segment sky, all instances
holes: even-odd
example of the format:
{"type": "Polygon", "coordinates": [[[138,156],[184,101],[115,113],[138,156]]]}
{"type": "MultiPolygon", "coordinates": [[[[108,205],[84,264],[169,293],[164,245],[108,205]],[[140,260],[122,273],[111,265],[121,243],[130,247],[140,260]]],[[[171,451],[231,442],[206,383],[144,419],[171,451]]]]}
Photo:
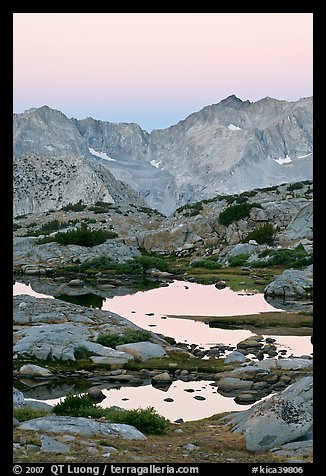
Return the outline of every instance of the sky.
{"type": "Polygon", "coordinates": [[[32,107],[48,106],[61,111],[69,117],[81,118],[90,117],[111,122],[136,122],[145,130],[166,128],[208,105],[217,103],[233,93],[242,100],[255,101],[267,96],[292,101],[313,95],[313,13],[13,13],[13,76],[14,112],[19,113],[32,107]]]}

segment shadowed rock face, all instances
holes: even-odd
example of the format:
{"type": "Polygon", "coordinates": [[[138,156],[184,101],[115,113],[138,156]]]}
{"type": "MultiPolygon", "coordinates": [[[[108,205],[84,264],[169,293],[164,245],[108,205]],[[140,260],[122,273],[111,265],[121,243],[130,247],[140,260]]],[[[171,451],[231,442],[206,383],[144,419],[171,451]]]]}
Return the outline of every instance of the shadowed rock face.
{"type": "Polygon", "coordinates": [[[263,401],[257,403],[248,410],[231,415],[230,422],[234,425],[232,430],[244,433],[246,441],[246,446],[249,451],[260,452],[268,451],[272,448],[300,439],[304,439],[310,433],[312,426],[312,411],[313,379],[309,376],[301,379],[291,385],[279,394],[270,397],[263,401]]]}
{"type": "Polygon", "coordinates": [[[89,118],[82,120],[68,119],[65,115],[46,106],[14,115],[14,156],[34,155],[40,157],[76,157],[95,158],[118,179],[128,184],[142,196],[150,206],[168,214],[180,205],[208,198],[220,193],[235,193],[260,187],[312,178],[312,98],[305,98],[295,102],[280,101],[268,97],[254,103],[231,96],[217,104],[208,106],[167,129],[153,131],[149,134],[136,124],[102,122],[89,118]]]}

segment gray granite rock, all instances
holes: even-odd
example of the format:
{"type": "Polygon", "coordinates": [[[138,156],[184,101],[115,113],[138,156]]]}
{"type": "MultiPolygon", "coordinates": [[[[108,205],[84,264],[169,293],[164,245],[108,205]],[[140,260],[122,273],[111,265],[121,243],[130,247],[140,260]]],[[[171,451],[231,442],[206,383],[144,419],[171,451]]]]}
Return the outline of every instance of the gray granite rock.
{"type": "Polygon", "coordinates": [[[134,359],[139,362],[147,360],[151,358],[163,357],[166,353],[162,346],[148,341],[144,341],[142,342],[133,343],[117,345],[115,350],[130,354],[134,359]]]}
{"type": "Polygon", "coordinates": [[[233,426],[233,431],[243,432],[246,440],[246,447],[249,451],[260,452],[264,452],[283,444],[292,442],[299,439],[303,439],[310,431],[312,427],[312,411],[313,381],[312,377],[304,377],[291,385],[281,392],[253,405],[250,409],[231,415],[228,419],[233,426]]]}
{"type": "Polygon", "coordinates": [[[77,434],[85,436],[118,436],[125,439],[136,440],[146,440],[146,437],[138,430],[131,425],[110,423],[104,423],[95,421],[91,419],[80,417],[50,416],[48,417],[43,417],[26,421],[19,426],[20,429],[52,432],[54,433],[77,434]]]}

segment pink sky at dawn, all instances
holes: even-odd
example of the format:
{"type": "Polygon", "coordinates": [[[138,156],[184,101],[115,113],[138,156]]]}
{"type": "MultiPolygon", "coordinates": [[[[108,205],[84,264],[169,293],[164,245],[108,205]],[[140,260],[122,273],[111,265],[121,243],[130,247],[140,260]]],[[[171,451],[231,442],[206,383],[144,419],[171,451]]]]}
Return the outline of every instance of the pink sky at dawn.
{"type": "Polygon", "coordinates": [[[14,112],[22,112],[31,107],[39,107],[45,104],[61,111],[69,117],[83,118],[88,116],[112,122],[136,122],[146,130],[168,127],[208,104],[216,103],[232,93],[244,100],[254,101],[267,96],[294,101],[312,94],[313,13],[18,13],[14,13],[14,28],[14,112]]]}

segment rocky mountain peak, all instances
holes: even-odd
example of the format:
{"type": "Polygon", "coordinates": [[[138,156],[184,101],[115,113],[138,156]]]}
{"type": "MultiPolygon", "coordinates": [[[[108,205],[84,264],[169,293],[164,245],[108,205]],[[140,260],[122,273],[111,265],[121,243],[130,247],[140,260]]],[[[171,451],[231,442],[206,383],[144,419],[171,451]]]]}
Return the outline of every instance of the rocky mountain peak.
{"type": "Polygon", "coordinates": [[[153,130],[150,134],[134,123],[112,123],[89,118],[81,120],[69,119],[62,113],[45,106],[14,115],[14,156],[63,157],[83,157],[100,163],[118,179],[129,185],[145,199],[148,205],[168,215],[181,205],[213,197],[220,193],[228,194],[237,193],[255,188],[308,179],[312,179],[313,135],[312,98],[304,98],[292,103],[267,97],[255,102],[243,101],[235,95],[230,95],[219,103],[207,106],[167,129],[153,130]]]}
{"type": "Polygon", "coordinates": [[[235,95],[233,94],[226,98],[222,100],[221,100],[219,104],[225,106],[238,107],[242,105],[243,103],[243,101],[235,95]]]}

